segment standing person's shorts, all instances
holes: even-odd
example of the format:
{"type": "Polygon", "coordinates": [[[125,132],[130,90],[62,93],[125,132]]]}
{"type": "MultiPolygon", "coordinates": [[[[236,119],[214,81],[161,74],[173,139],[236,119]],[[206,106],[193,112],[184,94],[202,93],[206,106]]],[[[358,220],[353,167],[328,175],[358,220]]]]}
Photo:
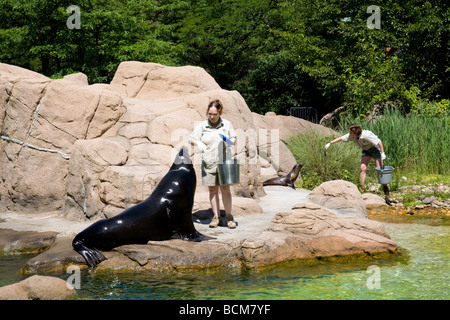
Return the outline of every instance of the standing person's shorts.
{"type": "Polygon", "coordinates": [[[218,173],[209,173],[204,170],[202,170],[202,185],[205,186],[215,186],[219,185],[218,173]]]}
{"type": "Polygon", "coordinates": [[[205,186],[216,186],[220,184],[219,181],[218,174],[217,165],[215,166],[215,170],[212,168],[205,170],[205,165],[203,161],[201,168],[202,170],[202,185],[205,186]]]}
{"type": "Polygon", "coordinates": [[[378,146],[379,145],[376,145],[374,146],[368,150],[362,150],[362,156],[370,156],[374,158],[375,159],[380,159],[381,157],[381,152],[378,146]]]}

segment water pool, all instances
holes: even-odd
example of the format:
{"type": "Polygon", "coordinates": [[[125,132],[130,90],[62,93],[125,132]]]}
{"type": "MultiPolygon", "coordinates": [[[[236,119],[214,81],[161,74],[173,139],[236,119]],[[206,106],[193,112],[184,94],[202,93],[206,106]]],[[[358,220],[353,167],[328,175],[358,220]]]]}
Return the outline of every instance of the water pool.
{"type": "MultiPolygon", "coordinates": [[[[84,269],[81,275],[81,287],[78,291],[80,299],[147,299],[152,300],[165,299],[249,299],[253,300],[268,299],[284,300],[295,299],[450,299],[450,284],[449,280],[450,268],[450,226],[437,226],[418,223],[407,224],[386,223],[386,230],[401,249],[397,257],[386,260],[367,260],[335,263],[329,262],[303,266],[291,263],[268,270],[257,272],[252,271],[244,272],[233,270],[216,273],[161,273],[157,272],[135,273],[116,273],[100,274],[84,269]]],[[[17,271],[29,257],[11,256],[4,256],[0,258],[1,285],[20,281],[17,271]]],[[[66,279],[70,276],[67,274],[51,274],[66,279]]]]}

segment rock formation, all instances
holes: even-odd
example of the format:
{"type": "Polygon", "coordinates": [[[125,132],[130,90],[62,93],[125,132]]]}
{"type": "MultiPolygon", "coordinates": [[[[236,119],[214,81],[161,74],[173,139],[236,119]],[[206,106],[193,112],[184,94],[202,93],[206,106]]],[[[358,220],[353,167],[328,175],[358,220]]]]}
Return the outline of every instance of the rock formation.
{"type": "MultiPolygon", "coordinates": [[[[304,120],[291,117],[252,114],[239,92],[223,90],[205,70],[193,66],[169,67],[153,63],[123,62],[119,66],[111,83],[89,85],[86,76],[80,73],[66,76],[62,79],[52,80],[42,75],[22,68],[0,63],[0,179],[0,211],[16,211],[33,213],[51,211],[63,211],[67,218],[95,220],[117,214],[126,208],[147,198],[167,170],[180,146],[188,144],[186,139],[197,123],[205,119],[206,106],[211,99],[219,98],[224,104],[224,117],[232,122],[238,134],[237,156],[241,164],[241,184],[232,187],[235,195],[255,199],[264,194],[261,184],[262,179],[288,173],[296,161],[282,141],[309,128],[332,131],[304,120]]],[[[200,179],[200,161],[190,148],[200,179]]],[[[197,191],[199,198],[205,189],[200,186],[197,191]]]]}
{"type": "Polygon", "coordinates": [[[356,185],[350,182],[342,180],[334,180],[323,183],[312,191],[309,196],[309,200],[313,202],[329,209],[336,210],[342,215],[347,215],[356,217],[367,218],[366,205],[356,185]]]}
{"type": "Polygon", "coordinates": [[[39,253],[49,248],[54,242],[58,234],[57,232],[45,232],[23,231],[19,231],[8,229],[0,229],[0,255],[5,254],[26,254],[39,253]]]}
{"type": "Polygon", "coordinates": [[[77,294],[74,288],[64,280],[55,277],[36,275],[34,275],[20,282],[6,286],[0,288],[0,300],[63,300],[75,297],[77,294]]]}

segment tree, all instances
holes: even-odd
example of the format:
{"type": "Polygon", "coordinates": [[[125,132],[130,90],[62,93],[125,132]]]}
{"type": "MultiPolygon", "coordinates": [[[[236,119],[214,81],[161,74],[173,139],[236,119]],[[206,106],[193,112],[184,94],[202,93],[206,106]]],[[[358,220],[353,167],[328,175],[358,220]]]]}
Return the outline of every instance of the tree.
{"type": "Polygon", "coordinates": [[[183,20],[176,39],[184,46],[183,57],[185,61],[202,66],[213,75],[221,86],[227,89],[232,88],[235,82],[247,76],[249,71],[256,67],[259,58],[266,53],[277,51],[280,47],[272,30],[278,28],[283,24],[279,8],[280,1],[274,0],[227,0],[225,1],[191,1],[192,8],[183,20]]]}
{"type": "Polygon", "coordinates": [[[247,104],[251,106],[252,111],[263,114],[270,111],[280,114],[285,114],[290,107],[310,107],[319,108],[324,102],[323,97],[317,89],[317,83],[306,74],[302,72],[297,68],[296,61],[288,52],[284,51],[274,53],[270,53],[260,58],[255,68],[249,71],[248,76],[241,80],[236,82],[235,86],[246,98],[247,104]]]}
{"type": "Polygon", "coordinates": [[[292,27],[284,36],[297,60],[298,67],[319,83],[319,88],[327,99],[337,96],[340,100],[332,101],[330,106],[345,105],[363,115],[376,104],[393,101],[409,110],[407,95],[409,88],[418,86],[424,93],[425,97],[434,98],[438,97],[447,98],[449,94],[448,85],[448,25],[445,21],[449,18],[448,5],[440,1],[424,1],[406,0],[401,2],[389,0],[377,2],[381,13],[381,29],[368,29],[367,22],[371,15],[367,13],[368,2],[356,0],[343,2],[334,0],[325,1],[313,0],[309,1],[300,0],[289,3],[298,15],[293,15],[292,27]]]}
{"type": "Polygon", "coordinates": [[[205,68],[224,89],[239,90],[252,110],[259,112],[273,111],[284,114],[287,108],[293,106],[316,107],[320,116],[342,105],[362,115],[376,105],[390,101],[407,111],[412,107],[416,108],[421,99],[435,100],[444,105],[444,99],[449,99],[449,25],[450,11],[447,2],[439,0],[380,0],[375,3],[379,13],[379,28],[368,28],[373,13],[366,11],[374,2],[358,0],[77,0],[81,15],[81,29],[69,29],[66,23],[72,13],[66,11],[73,2],[68,0],[1,0],[0,5],[0,60],[56,77],[79,71],[87,74],[90,82],[110,82],[119,63],[126,60],[150,61],[171,65],[193,64],[205,68]]]}
{"type": "Polygon", "coordinates": [[[42,73],[48,76],[60,76],[77,71],[83,72],[87,74],[91,82],[110,82],[119,63],[126,60],[135,60],[159,62],[168,64],[177,62],[172,44],[158,39],[159,29],[154,20],[157,2],[152,0],[127,1],[111,0],[80,0],[77,5],[80,9],[81,17],[81,24],[80,29],[69,29],[66,23],[71,13],[66,11],[72,2],[68,0],[28,0],[24,1],[4,0],[0,5],[0,35],[1,49],[0,57],[1,61],[25,67],[42,73]]]}
{"type": "Polygon", "coordinates": [[[184,45],[183,57],[186,62],[202,66],[214,77],[223,88],[239,90],[253,111],[263,113],[269,111],[285,114],[287,108],[295,106],[313,106],[321,104],[322,97],[315,88],[316,82],[298,68],[283,38],[283,34],[292,16],[291,8],[282,0],[229,0],[227,1],[191,1],[192,10],[183,18],[176,40],[184,45]]]}

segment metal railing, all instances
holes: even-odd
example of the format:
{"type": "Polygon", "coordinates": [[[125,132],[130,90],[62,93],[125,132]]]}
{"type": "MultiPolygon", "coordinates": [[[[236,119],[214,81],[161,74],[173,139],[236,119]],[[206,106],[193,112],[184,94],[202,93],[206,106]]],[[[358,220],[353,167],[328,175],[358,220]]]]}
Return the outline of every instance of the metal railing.
{"type": "Polygon", "coordinates": [[[294,116],[295,117],[300,118],[316,123],[318,122],[318,116],[317,109],[310,107],[292,107],[286,110],[286,115],[294,116]]]}

